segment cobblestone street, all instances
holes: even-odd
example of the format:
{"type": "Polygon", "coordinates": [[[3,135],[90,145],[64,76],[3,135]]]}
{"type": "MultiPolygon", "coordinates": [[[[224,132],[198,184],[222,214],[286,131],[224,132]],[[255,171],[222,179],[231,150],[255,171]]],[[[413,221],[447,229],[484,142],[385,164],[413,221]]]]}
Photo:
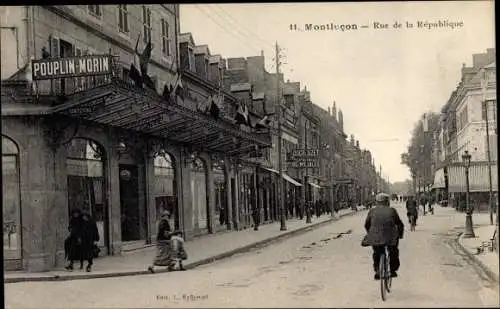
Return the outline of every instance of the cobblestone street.
{"type": "MultiPolygon", "coordinates": [[[[386,302],[380,301],[379,286],[374,280],[371,265],[371,250],[360,246],[360,241],[364,234],[363,225],[366,212],[347,217],[302,235],[293,237],[265,248],[258,249],[188,271],[116,278],[81,280],[58,282],[31,282],[7,284],[5,288],[6,308],[59,308],[192,307],[423,307],[477,307],[498,305],[498,285],[481,278],[462,256],[454,250],[452,244],[458,230],[452,229],[462,223],[463,217],[452,209],[437,207],[435,215],[420,216],[416,232],[405,231],[405,236],[400,245],[401,266],[398,277],[393,282],[393,291],[386,302]]],[[[397,205],[400,215],[406,222],[406,216],[402,205],[397,205]]]]}

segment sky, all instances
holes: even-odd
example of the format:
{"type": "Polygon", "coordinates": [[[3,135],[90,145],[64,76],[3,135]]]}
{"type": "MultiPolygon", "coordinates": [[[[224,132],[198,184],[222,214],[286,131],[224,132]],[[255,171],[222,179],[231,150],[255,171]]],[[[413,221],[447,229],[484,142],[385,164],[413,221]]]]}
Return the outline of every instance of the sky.
{"type": "Polygon", "coordinates": [[[344,118],[344,130],[348,135],[353,134],[363,148],[370,150],[377,166],[382,166],[382,174],[392,182],[406,180],[409,176],[408,168],[400,163],[400,154],[406,151],[413,127],[423,113],[430,111],[438,112],[448,99],[460,80],[461,63],[472,66],[472,54],[486,52],[487,48],[494,48],[494,1],[442,1],[432,2],[288,3],[270,4],[260,3],[216,4],[182,4],[180,10],[180,33],[191,32],[196,45],[208,44],[211,54],[220,54],[225,58],[254,56],[264,52],[267,71],[275,72],[274,58],[276,41],[282,50],[283,58],[282,70],[287,80],[299,82],[310,91],[312,102],[326,109],[335,101],[338,108],[342,110],[344,118]],[[338,25],[356,25],[357,29],[332,31],[290,31],[290,24],[296,24],[298,29],[303,29],[305,24],[321,25],[331,24],[338,25]],[[462,23],[461,27],[417,28],[418,21],[462,23]],[[389,29],[373,27],[375,22],[388,25],[389,29]],[[413,24],[414,28],[408,28],[406,22],[413,24]],[[396,22],[401,24],[400,28],[393,27],[396,22]]]}

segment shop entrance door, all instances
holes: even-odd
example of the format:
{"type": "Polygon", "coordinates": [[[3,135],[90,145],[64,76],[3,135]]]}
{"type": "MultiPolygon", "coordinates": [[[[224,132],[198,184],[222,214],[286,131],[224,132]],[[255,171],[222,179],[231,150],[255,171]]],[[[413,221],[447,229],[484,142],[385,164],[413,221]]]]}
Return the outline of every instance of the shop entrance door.
{"type": "Polygon", "coordinates": [[[121,231],[122,241],[125,242],[137,241],[146,239],[146,215],[144,201],[139,198],[139,170],[137,165],[120,164],[119,167],[120,202],[121,206],[121,231]]]}

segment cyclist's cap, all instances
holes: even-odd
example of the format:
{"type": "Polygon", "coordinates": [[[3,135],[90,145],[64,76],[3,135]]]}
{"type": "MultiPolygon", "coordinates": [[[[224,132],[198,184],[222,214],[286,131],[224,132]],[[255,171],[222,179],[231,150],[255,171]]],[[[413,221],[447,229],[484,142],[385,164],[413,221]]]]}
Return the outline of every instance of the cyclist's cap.
{"type": "Polygon", "coordinates": [[[377,194],[375,199],[376,199],[377,202],[383,202],[388,201],[390,200],[390,196],[388,194],[384,193],[380,193],[378,194],[377,194]]]}

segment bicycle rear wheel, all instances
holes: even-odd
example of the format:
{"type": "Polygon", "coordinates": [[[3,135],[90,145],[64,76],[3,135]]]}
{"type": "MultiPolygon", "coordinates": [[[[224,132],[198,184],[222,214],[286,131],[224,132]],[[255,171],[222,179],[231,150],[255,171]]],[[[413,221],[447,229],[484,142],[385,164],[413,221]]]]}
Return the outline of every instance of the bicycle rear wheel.
{"type": "Polygon", "coordinates": [[[387,293],[391,293],[392,279],[390,267],[390,261],[388,253],[386,247],[385,258],[385,264],[386,262],[385,269],[385,285],[387,292],[387,293]]]}
{"type": "Polygon", "coordinates": [[[385,253],[380,256],[379,267],[380,283],[380,287],[381,297],[384,302],[386,299],[386,281],[385,281],[387,276],[386,271],[386,258],[385,253]]]}

